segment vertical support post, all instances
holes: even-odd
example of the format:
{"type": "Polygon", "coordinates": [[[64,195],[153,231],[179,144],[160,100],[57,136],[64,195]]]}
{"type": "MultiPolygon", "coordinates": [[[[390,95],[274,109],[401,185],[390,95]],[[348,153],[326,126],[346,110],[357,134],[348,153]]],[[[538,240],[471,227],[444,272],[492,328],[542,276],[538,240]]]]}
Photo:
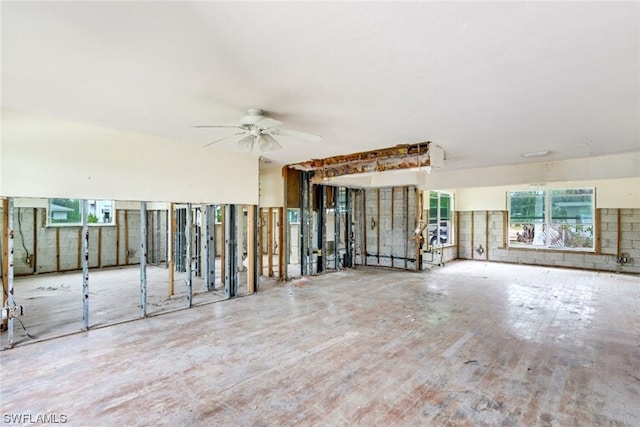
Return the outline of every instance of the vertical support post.
{"type": "Polygon", "coordinates": [[[256,218],[257,210],[257,206],[251,205],[248,206],[247,229],[247,257],[248,261],[247,282],[247,290],[248,294],[253,294],[257,289],[257,276],[256,261],[257,255],[256,251],[257,235],[256,218]]]}
{"type": "Polygon", "coordinates": [[[596,237],[595,244],[595,254],[601,254],[601,231],[600,233],[601,227],[601,208],[596,208],[594,215],[594,236],[596,237]]]}
{"type": "Polygon", "coordinates": [[[174,204],[170,202],[167,214],[167,224],[168,228],[167,235],[167,254],[168,282],[168,294],[169,298],[173,296],[175,288],[174,284],[175,280],[175,240],[174,238],[176,230],[176,221],[174,204]]]}
{"type": "Polygon", "coordinates": [[[489,258],[489,211],[485,211],[485,258],[488,262],[489,258]]]}
{"type": "Polygon", "coordinates": [[[345,206],[346,210],[345,215],[345,231],[346,253],[346,268],[353,268],[353,259],[355,251],[355,240],[353,232],[352,217],[352,205],[353,201],[352,192],[350,188],[345,188],[345,206]]]}
{"type": "Polygon", "coordinates": [[[119,266],[120,264],[120,211],[114,208],[115,227],[116,241],[116,245],[115,249],[116,253],[116,265],[119,266]]]}
{"type": "Polygon", "coordinates": [[[227,221],[226,217],[227,217],[226,213],[227,207],[222,205],[220,208],[222,211],[221,237],[221,245],[222,243],[221,252],[221,278],[225,283],[226,287],[226,267],[227,237],[226,223],[227,221]]]}
{"type": "Polygon", "coordinates": [[[56,256],[56,272],[60,272],[60,227],[56,227],[55,230],[55,237],[56,253],[55,258],[56,256]]]}
{"type": "Polygon", "coordinates": [[[471,247],[470,249],[471,259],[475,258],[474,244],[475,236],[475,211],[471,211],[471,247]]]}
{"type": "Polygon", "coordinates": [[[264,244],[263,233],[264,231],[263,208],[259,208],[258,213],[257,223],[258,237],[258,247],[257,251],[259,255],[258,258],[258,267],[259,275],[263,275],[263,262],[264,244]]]}
{"type": "Polygon", "coordinates": [[[327,188],[324,184],[318,187],[319,192],[318,198],[317,235],[318,254],[317,261],[317,272],[320,273],[325,270],[326,254],[326,198],[327,188]]]}
{"type": "MultiPolygon", "coordinates": [[[[10,231],[9,230],[9,204],[7,199],[2,199],[2,273],[3,294],[2,299],[2,307],[6,307],[9,293],[8,281],[9,263],[9,250],[8,252],[10,231]]],[[[8,319],[3,317],[0,330],[7,330],[8,324],[8,319]]]]}
{"type": "Polygon", "coordinates": [[[148,216],[147,215],[147,203],[143,201],[140,204],[140,265],[140,316],[143,318],[147,316],[147,280],[146,273],[148,236],[147,223],[148,216]]]}
{"type": "MultiPolygon", "coordinates": [[[[82,247],[82,228],[80,227],[77,231],[77,240],[78,242],[76,256],[77,254],[77,259],[76,266],[77,270],[82,268],[82,258],[83,254],[82,247]]],[[[19,210],[18,208],[18,212],[19,214],[19,210]]]]}
{"type": "MultiPolygon", "coordinates": [[[[145,210],[145,219],[147,231],[147,240],[146,244],[147,256],[147,262],[152,263],[152,256],[154,253],[154,249],[155,241],[154,243],[155,235],[153,232],[153,212],[145,210]]],[[[142,217],[141,222],[142,224],[142,217]]]]}
{"type": "Polygon", "coordinates": [[[37,265],[38,260],[37,256],[38,252],[38,237],[37,239],[38,232],[38,228],[37,223],[38,213],[39,209],[33,207],[33,251],[32,260],[31,260],[33,264],[32,269],[32,273],[35,274],[37,273],[37,265]]]}
{"type": "Polygon", "coordinates": [[[84,199],[81,203],[82,203],[82,241],[83,255],[82,259],[83,293],[83,305],[82,328],[83,332],[89,330],[89,254],[89,238],[88,215],[88,200],[84,199]]]}
{"type": "Polygon", "coordinates": [[[162,257],[161,254],[162,243],[161,230],[161,222],[162,224],[161,211],[156,209],[155,231],[156,231],[156,249],[154,257],[154,261],[156,265],[159,265],[162,257]]]}
{"type": "Polygon", "coordinates": [[[171,226],[173,207],[172,209],[173,204],[170,203],[168,208],[165,212],[165,268],[169,268],[171,244],[171,238],[170,240],[171,232],[171,226]]]}
{"type": "MultiPolygon", "coordinates": [[[[14,219],[13,217],[14,201],[13,197],[8,199],[7,212],[8,216],[7,229],[8,238],[6,247],[7,255],[7,287],[8,291],[7,306],[15,306],[14,293],[14,219]]],[[[10,317],[8,319],[8,335],[9,347],[14,347],[14,318],[10,317]]]]}
{"type": "Polygon", "coordinates": [[[237,294],[237,279],[238,275],[237,262],[237,206],[231,204],[225,206],[225,251],[227,255],[225,262],[225,293],[227,298],[234,298],[237,294]]]}
{"type": "Polygon", "coordinates": [[[186,254],[185,257],[186,279],[186,302],[187,308],[192,307],[192,265],[191,261],[192,255],[191,235],[192,221],[192,210],[191,203],[188,203],[185,214],[185,225],[184,229],[185,243],[186,254]]]}
{"type": "MultiPolygon", "coordinates": [[[[125,265],[129,265],[129,237],[128,228],[129,224],[128,217],[128,210],[124,210],[124,238],[125,260],[125,265]]],[[[57,230],[59,229],[58,227],[57,230]]]]}
{"type": "Polygon", "coordinates": [[[98,227],[98,233],[97,252],[97,256],[98,268],[102,268],[102,227],[98,227]]]}
{"type": "Polygon", "coordinates": [[[237,235],[236,238],[236,264],[238,272],[245,271],[243,262],[244,256],[244,233],[245,229],[244,216],[244,210],[243,205],[236,205],[237,212],[236,215],[236,227],[235,227],[237,235]]]}
{"type": "Polygon", "coordinates": [[[192,228],[194,232],[194,246],[192,250],[195,264],[195,269],[194,273],[196,277],[202,277],[202,271],[203,273],[202,264],[202,230],[198,223],[197,218],[202,216],[202,211],[201,207],[195,207],[193,211],[197,214],[193,219],[193,226],[192,228]]]}
{"type": "Polygon", "coordinates": [[[308,274],[307,246],[308,233],[307,231],[309,219],[307,207],[307,195],[308,197],[307,188],[308,184],[306,170],[299,173],[301,174],[300,187],[301,195],[300,200],[301,204],[300,209],[300,229],[299,234],[300,242],[300,246],[299,250],[300,254],[300,259],[301,275],[303,276],[308,274]]]}
{"type": "Polygon", "coordinates": [[[362,189],[359,193],[362,201],[361,206],[362,210],[361,215],[361,234],[362,232],[361,241],[361,259],[362,265],[367,266],[367,250],[368,252],[367,243],[367,226],[368,224],[366,220],[367,216],[366,215],[366,199],[367,189],[362,189]]]}
{"type": "Polygon", "coordinates": [[[340,223],[340,219],[339,215],[340,205],[339,195],[342,187],[335,187],[333,193],[333,200],[334,230],[334,268],[336,271],[339,270],[339,253],[340,241],[339,237],[340,223]]]}
{"type": "Polygon", "coordinates": [[[403,234],[405,234],[404,245],[404,269],[408,269],[409,243],[409,241],[412,230],[409,229],[409,187],[404,185],[403,190],[403,202],[404,230],[403,234]]]}
{"type": "Polygon", "coordinates": [[[391,267],[394,268],[394,240],[395,235],[394,231],[395,209],[395,187],[391,187],[391,228],[392,232],[390,233],[391,241],[390,248],[391,246],[391,267]]]}
{"type": "Polygon", "coordinates": [[[285,250],[284,237],[284,228],[285,224],[284,215],[284,208],[280,207],[278,210],[278,223],[279,225],[277,229],[278,239],[278,254],[279,276],[280,279],[284,279],[284,271],[287,267],[285,263],[285,258],[284,254],[285,250]]]}
{"type": "Polygon", "coordinates": [[[206,205],[204,217],[205,223],[205,283],[207,291],[215,291],[215,244],[216,246],[215,237],[215,217],[216,209],[214,205],[206,205]]]}
{"type": "Polygon", "coordinates": [[[312,240],[314,227],[313,218],[313,187],[311,180],[312,172],[308,171],[304,173],[306,195],[305,200],[306,202],[305,209],[307,213],[306,230],[306,245],[305,249],[306,257],[307,274],[314,274],[313,267],[313,238],[312,240]]]}
{"type": "Polygon", "coordinates": [[[267,217],[268,217],[267,224],[267,247],[268,269],[268,277],[274,277],[273,262],[273,240],[274,242],[273,235],[273,208],[269,207],[267,217]]]}
{"type": "Polygon", "coordinates": [[[377,236],[376,240],[377,244],[376,252],[377,256],[377,264],[380,265],[380,246],[381,248],[380,241],[380,196],[380,188],[378,188],[377,191],[377,203],[376,214],[377,218],[376,219],[376,232],[377,236]]]}
{"type": "MultiPolygon", "coordinates": [[[[422,230],[421,223],[423,207],[423,202],[422,193],[419,188],[414,188],[415,194],[415,230],[422,230]]],[[[415,270],[418,271],[422,270],[422,251],[421,242],[423,242],[424,237],[417,235],[415,237],[415,270]]]]}

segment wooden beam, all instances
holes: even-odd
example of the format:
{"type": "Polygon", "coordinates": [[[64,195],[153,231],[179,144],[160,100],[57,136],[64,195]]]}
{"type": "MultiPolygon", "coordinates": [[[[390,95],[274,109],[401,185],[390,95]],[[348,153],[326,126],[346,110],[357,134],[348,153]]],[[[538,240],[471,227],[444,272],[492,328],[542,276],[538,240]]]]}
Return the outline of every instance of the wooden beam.
{"type": "Polygon", "coordinates": [[[509,226],[508,215],[509,215],[508,211],[502,211],[503,215],[503,248],[507,248],[509,244],[509,226]]]}
{"type": "Polygon", "coordinates": [[[268,277],[274,277],[273,262],[273,208],[268,208],[267,235],[267,246],[268,268],[268,277]]]}
{"type": "Polygon", "coordinates": [[[287,268],[287,265],[285,264],[284,247],[284,208],[279,206],[278,211],[278,225],[277,229],[278,239],[278,254],[279,276],[280,280],[285,278],[284,272],[287,268]]]}
{"type": "Polygon", "coordinates": [[[429,141],[412,144],[404,144],[391,147],[337,156],[321,159],[315,159],[290,166],[295,169],[310,171],[315,171],[312,183],[321,183],[326,176],[328,178],[350,174],[414,168],[430,165],[429,141]]]}
{"type": "Polygon", "coordinates": [[[256,275],[256,249],[255,244],[256,240],[253,234],[255,230],[256,220],[256,208],[251,205],[248,206],[247,227],[247,256],[248,260],[247,283],[247,290],[248,294],[254,294],[256,287],[255,279],[256,275]]]}
{"type": "Polygon", "coordinates": [[[258,232],[258,264],[259,276],[263,275],[263,265],[264,243],[263,233],[264,231],[264,208],[259,208],[258,215],[258,226],[257,224],[258,232]]]}
{"type": "MultiPolygon", "coordinates": [[[[2,280],[3,288],[2,305],[3,307],[7,306],[8,288],[9,258],[8,254],[9,238],[9,204],[7,199],[2,199],[2,280]]],[[[4,331],[7,330],[8,320],[7,318],[2,318],[2,326],[0,330],[4,331]]]]}

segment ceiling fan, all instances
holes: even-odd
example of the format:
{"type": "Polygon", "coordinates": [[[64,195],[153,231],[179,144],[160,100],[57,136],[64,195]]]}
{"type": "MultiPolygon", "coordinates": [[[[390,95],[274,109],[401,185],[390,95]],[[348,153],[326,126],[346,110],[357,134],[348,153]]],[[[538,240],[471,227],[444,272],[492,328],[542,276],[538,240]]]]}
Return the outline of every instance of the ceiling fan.
{"type": "Polygon", "coordinates": [[[216,140],[204,145],[204,148],[229,138],[244,136],[237,142],[241,149],[248,152],[253,151],[254,147],[258,147],[260,153],[277,150],[283,148],[272,135],[284,135],[314,142],[322,140],[320,136],[297,131],[279,128],[282,122],[264,116],[264,111],[259,109],[249,109],[246,115],[242,117],[239,124],[235,125],[204,125],[194,126],[197,128],[231,128],[240,129],[241,131],[216,140]]]}

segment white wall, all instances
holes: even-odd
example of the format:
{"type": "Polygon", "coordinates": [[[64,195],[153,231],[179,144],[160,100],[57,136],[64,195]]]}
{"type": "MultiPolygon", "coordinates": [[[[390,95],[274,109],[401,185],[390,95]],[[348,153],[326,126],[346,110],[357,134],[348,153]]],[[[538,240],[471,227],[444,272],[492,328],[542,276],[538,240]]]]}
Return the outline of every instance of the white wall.
{"type": "Polygon", "coordinates": [[[269,169],[260,169],[259,179],[260,181],[260,207],[280,207],[284,206],[284,179],[282,175],[282,168],[271,168],[269,169]]]}
{"type": "Polygon", "coordinates": [[[457,170],[448,169],[446,164],[441,168],[434,168],[432,173],[428,174],[424,171],[419,173],[415,170],[409,170],[370,174],[352,175],[331,179],[331,184],[359,187],[377,187],[411,185],[418,185],[422,188],[440,190],[447,188],[475,188],[514,185],[525,185],[541,183],[602,180],[640,177],[640,152],[615,155],[567,160],[485,168],[457,170]]]}
{"type": "MultiPolygon", "coordinates": [[[[596,208],[640,208],[640,178],[626,178],[622,179],[555,182],[545,184],[542,188],[548,189],[561,188],[587,188],[592,187],[596,188],[596,208]]],[[[455,209],[459,211],[486,210],[507,210],[506,193],[510,191],[527,190],[533,188],[526,185],[504,186],[456,189],[456,204],[455,209]]]]}
{"type": "Polygon", "coordinates": [[[250,154],[231,152],[211,147],[206,149],[186,143],[166,140],[149,136],[58,120],[35,115],[8,111],[2,111],[2,149],[0,163],[0,196],[23,197],[60,197],[142,201],[171,201],[176,202],[258,204],[258,158],[250,154]]]}
{"type": "Polygon", "coordinates": [[[626,154],[576,159],[562,161],[546,162],[476,169],[456,170],[447,170],[446,165],[441,169],[436,169],[429,175],[425,175],[423,188],[471,188],[507,185],[526,185],[540,183],[601,180],[640,177],[640,152],[626,154]]]}

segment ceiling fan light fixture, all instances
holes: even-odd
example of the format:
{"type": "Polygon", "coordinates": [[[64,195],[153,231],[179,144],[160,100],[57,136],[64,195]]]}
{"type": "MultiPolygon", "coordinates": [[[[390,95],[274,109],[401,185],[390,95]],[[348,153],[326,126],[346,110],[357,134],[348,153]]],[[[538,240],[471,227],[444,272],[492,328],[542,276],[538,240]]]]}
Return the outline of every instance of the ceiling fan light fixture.
{"type": "Polygon", "coordinates": [[[250,135],[247,136],[238,141],[239,146],[243,151],[250,152],[253,150],[254,142],[254,136],[250,134],[250,135]]]}
{"type": "Polygon", "coordinates": [[[280,144],[270,135],[265,133],[260,136],[258,142],[258,146],[261,153],[264,153],[268,151],[273,151],[282,148],[280,144]]]}

